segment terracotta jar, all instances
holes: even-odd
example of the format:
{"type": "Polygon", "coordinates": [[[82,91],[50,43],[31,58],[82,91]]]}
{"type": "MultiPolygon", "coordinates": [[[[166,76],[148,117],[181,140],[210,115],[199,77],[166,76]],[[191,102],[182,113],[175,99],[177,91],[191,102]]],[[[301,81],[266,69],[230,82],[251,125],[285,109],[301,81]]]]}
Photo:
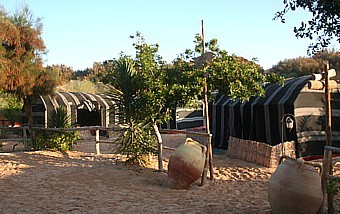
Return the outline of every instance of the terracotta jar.
{"type": "Polygon", "coordinates": [[[195,141],[190,138],[187,138],[184,144],[182,144],[171,154],[168,166],[168,175],[169,187],[173,189],[188,189],[193,182],[200,178],[203,171],[206,157],[206,147],[195,141]]]}
{"type": "Polygon", "coordinates": [[[309,213],[313,214],[317,212],[323,200],[321,182],[321,177],[316,167],[321,168],[321,164],[312,164],[299,159],[293,159],[287,156],[283,156],[280,160],[280,164],[269,180],[268,195],[269,202],[273,213],[309,213]]]}

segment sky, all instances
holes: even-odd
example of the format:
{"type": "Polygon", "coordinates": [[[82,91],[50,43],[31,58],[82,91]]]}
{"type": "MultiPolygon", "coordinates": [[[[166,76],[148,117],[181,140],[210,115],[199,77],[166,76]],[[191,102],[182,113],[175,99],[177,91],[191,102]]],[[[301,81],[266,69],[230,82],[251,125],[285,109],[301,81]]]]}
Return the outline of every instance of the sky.
{"type": "MultiPolygon", "coordinates": [[[[269,69],[280,61],[301,56],[307,56],[307,49],[312,40],[296,38],[293,30],[293,26],[299,26],[301,21],[310,19],[310,13],[300,10],[288,13],[285,25],[278,20],[272,20],[276,12],[283,9],[283,0],[246,0],[242,1],[228,0],[170,0],[166,1],[162,0],[47,0],[0,0],[0,4],[11,14],[24,3],[28,5],[34,16],[42,18],[43,28],[42,36],[48,52],[45,58],[45,65],[62,64],[69,66],[76,70],[82,70],[93,66],[93,62],[101,62],[118,57],[121,52],[134,56],[135,52],[130,35],[134,35],[137,31],[142,33],[148,44],[159,44],[159,53],[168,64],[187,49],[194,49],[194,37],[196,33],[201,33],[201,20],[204,20],[204,33],[206,42],[214,38],[218,39],[219,48],[250,60],[256,58],[261,66],[265,69],[269,69]]],[[[334,42],[328,48],[339,49],[339,44],[334,42]]]]}

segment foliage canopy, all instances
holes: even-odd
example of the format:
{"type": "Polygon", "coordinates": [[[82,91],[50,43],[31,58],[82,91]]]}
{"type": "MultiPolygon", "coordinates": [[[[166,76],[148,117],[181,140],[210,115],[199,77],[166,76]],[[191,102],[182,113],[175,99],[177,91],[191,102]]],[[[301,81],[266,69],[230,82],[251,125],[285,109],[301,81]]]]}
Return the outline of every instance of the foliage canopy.
{"type": "Polygon", "coordinates": [[[143,163],[143,157],[149,153],[155,152],[154,148],[156,141],[155,134],[155,125],[166,121],[170,118],[172,110],[179,106],[184,106],[195,100],[203,99],[203,91],[205,78],[205,74],[209,73],[208,78],[208,83],[211,91],[218,91],[230,96],[235,99],[245,100],[252,96],[260,96],[265,94],[262,85],[277,76],[274,75],[267,75],[259,72],[259,66],[253,61],[249,61],[233,55],[228,55],[226,51],[222,51],[218,48],[217,39],[213,39],[205,44],[210,51],[213,51],[216,57],[210,62],[205,63],[203,67],[197,67],[193,61],[200,50],[200,37],[196,35],[195,51],[187,50],[176,58],[170,65],[166,64],[158,54],[158,45],[151,45],[146,43],[144,38],[138,31],[135,36],[130,36],[134,41],[133,45],[136,51],[136,57],[132,58],[128,56],[123,55],[117,60],[112,61],[112,70],[108,72],[107,80],[111,83],[109,94],[117,103],[122,114],[121,115],[126,126],[126,128],[118,151],[128,155],[131,162],[143,163]]]}
{"type": "Polygon", "coordinates": [[[301,57],[290,59],[288,59],[281,61],[270,69],[269,72],[286,77],[286,78],[291,77],[296,77],[305,75],[309,75],[313,73],[321,73],[323,70],[323,62],[328,61],[331,68],[335,69],[336,71],[340,71],[340,52],[332,50],[328,51],[327,49],[323,51],[316,54],[311,57],[301,57]]]}
{"type": "Polygon", "coordinates": [[[285,24],[285,15],[290,11],[294,11],[299,8],[307,10],[312,14],[312,18],[307,22],[301,22],[301,27],[294,27],[294,32],[296,37],[303,38],[307,38],[312,39],[316,37],[315,43],[310,44],[308,48],[308,53],[312,54],[316,53],[322,50],[328,46],[333,38],[337,40],[340,44],[340,24],[339,20],[340,8],[340,0],[284,0],[283,2],[285,6],[283,10],[276,13],[274,19],[278,19],[285,24]]]}
{"type": "Polygon", "coordinates": [[[0,8],[0,77],[0,91],[14,95],[24,101],[24,109],[28,119],[28,124],[30,132],[32,147],[35,147],[35,137],[33,129],[32,103],[35,95],[46,94],[52,91],[56,83],[51,71],[43,68],[42,56],[45,52],[45,45],[43,39],[41,38],[42,30],[41,18],[35,19],[28,6],[24,6],[23,8],[19,9],[11,16],[2,8],[0,8]]]}

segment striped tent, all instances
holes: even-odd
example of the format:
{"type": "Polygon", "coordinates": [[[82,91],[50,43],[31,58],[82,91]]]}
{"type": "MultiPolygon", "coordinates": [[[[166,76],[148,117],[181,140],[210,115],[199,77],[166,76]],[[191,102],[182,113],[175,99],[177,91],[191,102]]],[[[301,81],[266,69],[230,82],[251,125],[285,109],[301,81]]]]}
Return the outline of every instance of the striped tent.
{"type": "MultiPolygon", "coordinates": [[[[218,95],[215,102],[212,106],[211,113],[211,126],[213,137],[214,147],[227,149],[230,136],[242,139],[262,142],[274,146],[282,142],[291,141],[297,142],[297,155],[302,156],[319,155],[323,154],[323,148],[325,144],[325,99],[324,90],[314,90],[308,89],[307,84],[313,77],[310,75],[289,79],[285,82],[284,87],[274,84],[265,85],[266,97],[254,97],[244,103],[237,100],[233,100],[229,97],[222,95],[218,95]],[[295,124],[292,130],[282,129],[282,117],[288,113],[294,115],[295,124]]],[[[340,146],[340,94],[339,75],[334,78],[338,83],[338,87],[332,90],[331,96],[332,114],[332,138],[334,146],[340,146]]]]}
{"type": "Polygon", "coordinates": [[[115,112],[115,104],[109,96],[88,93],[74,92],[56,92],[50,95],[39,96],[33,104],[32,108],[33,112],[33,119],[35,124],[47,127],[49,112],[61,106],[65,107],[73,125],[82,126],[93,126],[97,125],[100,126],[107,127],[111,124],[118,124],[118,118],[115,112]]]}

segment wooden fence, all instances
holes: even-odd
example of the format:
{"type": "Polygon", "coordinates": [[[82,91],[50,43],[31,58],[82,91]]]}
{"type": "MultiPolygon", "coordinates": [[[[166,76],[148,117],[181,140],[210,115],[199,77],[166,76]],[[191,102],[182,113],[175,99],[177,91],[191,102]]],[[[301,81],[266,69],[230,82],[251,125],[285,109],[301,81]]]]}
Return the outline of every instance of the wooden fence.
{"type": "MultiPolygon", "coordinates": [[[[91,127],[86,127],[64,128],[55,128],[35,127],[32,129],[36,130],[51,131],[76,131],[79,133],[81,138],[80,141],[95,141],[96,145],[96,154],[99,155],[101,154],[100,149],[100,143],[113,143],[116,139],[116,137],[112,137],[110,133],[111,132],[120,132],[123,128],[118,126],[112,127],[111,127],[89,126],[91,127]],[[100,136],[100,131],[108,131],[109,133],[109,137],[104,138],[100,136]],[[91,135],[90,131],[94,131],[95,132],[95,136],[91,135]]],[[[23,126],[19,127],[0,127],[0,130],[13,131],[13,130],[22,131],[22,135],[15,138],[11,137],[12,138],[4,138],[0,139],[0,143],[3,142],[11,142],[9,141],[23,142],[25,150],[29,150],[28,142],[30,142],[30,140],[27,135],[28,131],[28,126],[23,126]]]]}
{"type": "MultiPolygon", "coordinates": [[[[112,127],[108,127],[93,126],[89,127],[64,128],[54,128],[36,127],[32,128],[35,130],[52,131],[77,131],[84,138],[80,140],[95,141],[96,145],[96,154],[99,155],[101,154],[100,149],[100,143],[114,143],[115,137],[109,137],[105,139],[100,138],[100,131],[119,132],[123,130],[123,127],[118,126],[112,127]],[[90,131],[94,131],[95,135],[94,140],[90,131]]],[[[202,178],[202,186],[205,181],[208,169],[209,169],[210,173],[210,179],[213,179],[213,171],[212,158],[208,158],[210,157],[209,153],[212,153],[211,144],[211,134],[201,132],[197,132],[178,130],[158,130],[162,133],[177,133],[186,134],[187,137],[190,137],[202,144],[208,147],[208,151],[207,149],[205,168],[202,178]]],[[[0,143],[6,141],[24,141],[25,149],[29,150],[27,142],[31,140],[27,137],[27,133],[28,127],[26,126],[22,126],[20,127],[0,127],[0,130],[22,130],[22,136],[17,138],[9,139],[10,138],[0,139],[0,143]]],[[[162,154],[162,149],[168,149],[173,150],[176,148],[171,148],[163,147],[162,143],[162,139],[160,137],[158,144],[158,151],[159,171],[163,171],[162,160],[163,159],[162,154]]]]}
{"type": "MultiPolygon", "coordinates": [[[[241,139],[230,137],[228,146],[227,155],[228,157],[243,160],[252,163],[267,167],[275,167],[278,165],[280,157],[282,156],[282,144],[280,144],[273,146],[263,143],[254,141],[241,139]]],[[[295,142],[294,141],[290,142],[284,142],[284,148],[285,154],[295,159],[295,142]]]]}

